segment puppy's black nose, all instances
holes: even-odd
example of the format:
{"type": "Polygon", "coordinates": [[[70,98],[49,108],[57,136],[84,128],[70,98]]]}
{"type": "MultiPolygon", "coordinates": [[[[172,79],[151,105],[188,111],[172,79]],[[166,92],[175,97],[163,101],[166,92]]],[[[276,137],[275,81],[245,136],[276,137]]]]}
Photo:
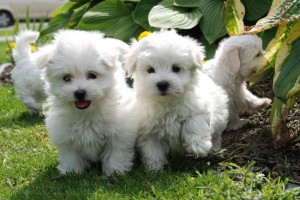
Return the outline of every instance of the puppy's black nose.
{"type": "Polygon", "coordinates": [[[74,95],[76,99],[81,100],[83,100],[84,99],[86,95],[86,91],[84,90],[79,90],[75,91],[74,95]]]}
{"type": "Polygon", "coordinates": [[[159,90],[163,92],[167,91],[168,87],[169,87],[169,83],[166,81],[160,81],[159,83],[158,81],[156,85],[159,90]]]}

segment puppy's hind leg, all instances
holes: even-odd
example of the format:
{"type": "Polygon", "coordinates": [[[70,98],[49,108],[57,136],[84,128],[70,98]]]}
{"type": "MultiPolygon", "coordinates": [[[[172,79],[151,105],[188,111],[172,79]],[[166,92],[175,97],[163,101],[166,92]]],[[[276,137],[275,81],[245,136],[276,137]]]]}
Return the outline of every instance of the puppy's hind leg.
{"type": "Polygon", "coordinates": [[[221,133],[214,133],[212,136],[212,145],[211,152],[217,152],[221,150],[221,133]]]}
{"type": "Polygon", "coordinates": [[[235,101],[230,101],[229,104],[229,116],[227,125],[226,130],[226,131],[237,130],[244,126],[246,123],[247,125],[247,120],[242,119],[241,120],[239,116],[240,112],[241,109],[245,110],[248,108],[244,108],[247,106],[243,104],[244,106],[241,108],[238,103],[235,103],[235,101]]]}
{"type": "Polygon", "coordinates": [[[184,141],[184,145],[188,153],[191,153],[197,156],[206,157],[212,147],[212,143],[211,132],[209,125],[209,120],[208,115],[196,115],[198,116],[194,116],[185,123],[182,128],[182,137],[184,141]]]}
{"type": "Polygon", "coordinates": [[[244,126],[244,125],[248,123],[248,121],[244,119],[240,119],[238,114],[233,112],[234,113],[230,113],[230,114],[227,127],[226,130],[226,131],[237,130],[244,126]]]}
{"type": "Polygon", "coordinates": [[[138,148],[141,153],[142,159],[147,168],[151,170],[156,171],[163,169],[164,165],[166,165],[168,162],[166,157],[168,152],[169,152],[169,146],[168,148],[166,144],[165,146],[159,139],[158,136],[156,136],[150,135],[152,136],[146,135],[148,136],[142,136],[138,138],[137,142],[138,148]]]}

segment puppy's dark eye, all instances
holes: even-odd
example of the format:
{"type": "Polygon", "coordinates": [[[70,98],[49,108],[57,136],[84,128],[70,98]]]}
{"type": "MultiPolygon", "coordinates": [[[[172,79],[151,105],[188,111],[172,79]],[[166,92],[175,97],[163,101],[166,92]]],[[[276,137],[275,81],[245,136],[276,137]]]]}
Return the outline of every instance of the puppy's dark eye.
{"type": "Polygon", "coordinates": [[[172,71],[175,73],[177,73],[182,69],[177,65],[173,65],[172,67],[172,71]]]}
{"type": "Polygon", "coordinates": [[[147,70],[148,73],[155,73],[155,69],[153,67],[149,67],[147,70]]]}
{"type": "Polygon", "coordinates": [[[88,79],[96,79],[97,77],[97,75],[93,72],[89,72],[87,76],[88,79]]]}
{"type": "Polygon", "coordinates": [[[69,83],[67,82],[71,82],[72,78],[71,75],[67,74],[68,75],[64,75],[63,78],[64,82],[69,83]]]}
{"type": "Polygon", "coordinates": [[[256,57],[258,57],[262,56],[262,53],[260,52],[256,54],[256,57]]]}

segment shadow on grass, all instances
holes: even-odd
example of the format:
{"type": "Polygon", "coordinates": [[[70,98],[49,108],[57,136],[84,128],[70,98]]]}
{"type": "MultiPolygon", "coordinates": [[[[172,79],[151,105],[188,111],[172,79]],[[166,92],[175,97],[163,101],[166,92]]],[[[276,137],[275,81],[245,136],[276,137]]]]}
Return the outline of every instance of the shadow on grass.
{"type": "Polygon", "coordinates": [[[146,170],[138,160],[135,163],[134,169],[130,172],[123,176],[105,177],[100,174],[101,167],[98,165],[80,175],[72,174],[55,179],[52,177],[57,177],[58,173],[54,165],[53,166],[37,176],[33,182],[25,187],[17,191],[12,195],[12,199],[84,199],[133,199],[156,198],[155,190],[164,191],[168,191],[172,187],[176,188],[181,186],[182,182],[188,177],[192,177],[197,175],[196,171],[202,173],[207,170],[207,160],[203,160],[201,161],[185,157],[183,158],[176,158],[176,160],[172,159],[171,164],[165,168],[165,170],[158,172],[151,172],[146,170]]]}
{"type": "Polygon", "coordinates": [[[23,112],[19,115],[14,117],[9,118],[7,117],[3,117],[1,121],[0,119],[0,127],[11,127],[14,125],[21,126],[27,128],[25,127],[30,127],[39,124],[44,123],[44,116],[38,114],[32,115],[31,115],[27,112],[23,112]]]}

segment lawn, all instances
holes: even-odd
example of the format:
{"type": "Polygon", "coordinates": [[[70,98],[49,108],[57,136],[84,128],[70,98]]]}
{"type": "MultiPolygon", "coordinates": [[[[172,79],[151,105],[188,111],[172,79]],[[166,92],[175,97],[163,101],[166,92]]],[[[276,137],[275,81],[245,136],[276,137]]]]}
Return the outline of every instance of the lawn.
{"type": "Polygon", "coordinates": [[[247,166],[241,167],[231,162],[214,162],[214,156],[204,159],[198,159],[190,157],[186,157],[173,159],[170,165],[164,170],[157,173],[146,171],[137,158],[133,171],[123,176],[106,178],[102,176],[98,165],[80,175],[70,174],[64,177],[56,178],[59,174],[56,168],[57,162],[57,153],[55,148],[49,141],[42,116],[29,116],[22,104],[16,98],[12,86],[0,87],[0,158],[1,162],[0,175],[0,199],[124,199],[252,199],[256,198],[269,199],[295,199],[300,196],[300,190],[285,188],[287,181],[279,178],[273,179],[260,173],[253,172],[253,163],[249,162],[247,166]]]}
{"type": "Polygon", "coordinates": [[[0,29],[0,37],[4,37],[8,36],[13,35],[13,30],[11,29],[0,29]]]}
{"type": "Polygon", "coordinates": [[[6,62],[7,60],[6,48],[7,46],[6,42],[0,42],[0,65],[6,62]]]}

